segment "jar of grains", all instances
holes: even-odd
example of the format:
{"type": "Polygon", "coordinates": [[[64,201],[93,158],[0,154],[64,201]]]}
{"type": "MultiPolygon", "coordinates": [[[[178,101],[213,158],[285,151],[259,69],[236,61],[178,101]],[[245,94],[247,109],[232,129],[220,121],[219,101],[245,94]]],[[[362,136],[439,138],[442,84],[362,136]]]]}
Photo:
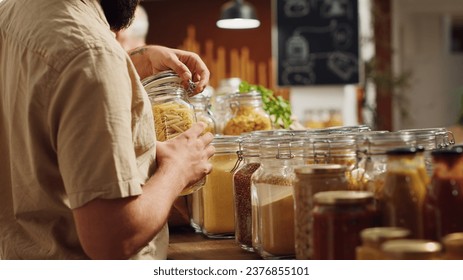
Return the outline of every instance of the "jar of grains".
{"type": "MultiPolygon", "coordinates": [[[[188,100],[188,91],[191,92],[193,88],[186,90],[182,85],[182,80],[174,71],[168,70],[143,79],[142,83],[146,90],[151,101],[154,119],[156,136],[158,141],[165,141],[175,137],[190,128],[196,120],[194,108],[188,100]]],[[[181,195],[186,195],[192,193],[202,187],[205,182],[205,178],[195,184],[186,188],[182,191],[181,195]]]]}
{"type": "Polygon", "coordinates": [[[262,97],[260,93],[256,91],[244,93],[235,93],[230,96],[230,102],[231,114],[225,123],[223,130],[223,135],[241,135],[242,133],[261,130],[272,130],[272,124],[269,116],[263,108],[262,97]]]}
{"type": "MultiPolygon", "coordinates": [[[[235,230],[235,217],[233,191],[233,175],[232,171],[237,161],[237,152],[239,149],[239,136],[216,136],[211,144],[216,148],[216,153],[211,157],[210,161],[212,165],[212,171],[207,176],[206,184],[201,190],[201,194],[199,210],[203,217],[199,219],[202,223],[201,226],[202,233],[208,237],[215,238],[233,238],[235,230]]],[[[196,216],[194,212],[192,216],[196,216]]]]}
{"type": "Polygon", "coordinates": [[[254,251],[252,244],[252,221],[251,198],[251,178],[253,174],[260,166],[259,153],[259,144],[262,139],[261,137],[252,137],[248,136],[243,138],[240,142],[240,149],[238,153],[238,160],[236,170],[233,176],[234,199],[235,213],[235,239],[242,249],[249,251],[254,251]]]}
{"type": "Polygon", "coordinates": [[[260,142],[260,166],[251,177],[251,189],[253,228],[253,246],[261,256],[266,259],[271,259],[294,258],[295,253],[294,232],[294,214],[293,183],[295,177],[293,167],[304,163],[303,157],[303,141],[298,141],[283,136],[265,140],[260,142]]]}
{"type": "Polygon", "coordinates": [[[314,195],[314,207],[312,211],[313,224],[312,229],[313,248],[312,259],[321,260],[351,260],[355,259],[355,248],[361,244],[360,233],[363,229],[376,226],[376,221],[377,211],[375,207],[372,193],[364,191],[328,191],[326,192],[320,192],[314,195]]]}
{"type": "Polygon", "coordinates": [[[348,183],[345,174],[346,166],[335,164],[314,164],[294,168],[296,177],[294,184],[295,214],[295,247],[297,259],[310,259],[312,254],[311,251],[311,241],[310,234],[312,225],[311,216],[313,205],[313,195],[321,191],[348,190],[348,183]]]}

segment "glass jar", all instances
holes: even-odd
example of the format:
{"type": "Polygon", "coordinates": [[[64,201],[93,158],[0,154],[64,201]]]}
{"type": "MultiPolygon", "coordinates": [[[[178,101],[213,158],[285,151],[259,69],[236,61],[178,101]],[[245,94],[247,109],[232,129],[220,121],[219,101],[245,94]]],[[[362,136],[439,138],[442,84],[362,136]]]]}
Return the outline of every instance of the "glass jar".
{"type": "Polygon", "coordinates": [[[434,166],[434,170],[431,183],[427,192],[424,205],[424,217],[426,238],[439,241],[446,235],[455,232],[463,232],[463,226],[463,148],[457,148],[449,150],[436,150],[432,152],[434,166]]]}
{"type": "Polygon", "coordinates": [[[263,108],[262,97],[260,93],[255,91],[244,93],[236,93],[230,96],[230,102],[231,114],[225,123],[223,131],[223,135],[240,135],[247,132],[262,130],[272,130],[272,124],[269,116],[263,108]]]}
{"type": "Polygon", "coordinates": [[[212,165],[212,172],[208,174],[205,186],[201,189],[202,195],[202,203],[201,207],[202,217],[202,233],[208,237],[213,238],[233,238],[235,230],[233,186],[233,173],[231,172],[237,161],[238,141],[240,137],[234,136],[216,136],[212,143],[216,150],[215,154],[211,157],[210,161],[212,165]]]}
{"type": "Polygon", "coordinates": [[[374,193],[377,200],[384,186],[385,176],[386,172],[387,158],[386,152],[391,149],[403,147],[412,147],[413,138],[412,135],[404,135],[398,132],[382,132],[380,133],[366,133],[358,134],[357,137],[358,148],[357,152],[359,160],[359,168],[364,169],[363,179],[362,181],[366,186],[363,188],[374,193]]]}
{"type": "Polygon", "coordinates": [[[416,148],[397,148],[387,151],[387,167],[384,186],[382,191],[378,196],[380,208],[382,215],[382,222],[384,226],[403,227],[411,231],[410,238],[423,238],[423,209],[426,192],[426,187],[419,167],[423,165],[421,157],[417,156],[418,153],[416,148]]]}
{"type": "Polygon", "coordinates": [[[252,176],[251,181],[252,216],[253,222],[253,248],[265,259],[272,259],[293,258],[295,254],[294,231],[294,213],[293,182],[295,178],[293,167],[304,164],[303,153],[303,141],[294,141],[283,136],[283,137],[265,140],[260,142],[260,166],[252,176]]]}
{"type": "Polygon", "coordinates": [[[238,157],[237,168],[233,175],[234,200],[235,212],[235,239],[242,249],[249,251],[254,251],[252,244],[252,215],[251,192],[251,178],[255,171],[260,167],[259,152],[259,145],[262,138],[249,136],[242,139],[240,143],[240,149],[238,153],[238,157]]]}
{"type": "Polygon", "coordinates": [[[220,80],[219,84],[217,89],[211,97],[211,109],[216,121],[217,134],[223,134],[223,129],[230,113],[229,99],[231,95],[239,91],[239,86],[241,82],[240,78],[235,77],[233,78],[228,78],[220,80]]]}
{"type": "MultiPolygon", "coordinates": [[[[168,70],[146,78],[142,82],[147,92],[151,102],[155,126],[156,138],[159,141],[165,141],[175,137],[190,128],[192,124],[196,122],[196,118],[193,105],[188,100],[188,95],[193,89],[191,88],[187,90],[182,86],[182,80],[173,70],[168,70]]],[[[198,182],[185,188],[180,195],[187,195],[192,193],[202,187],[205,182],[205,177],[198,182]]]]}
{"type": "Polygon", "coordinates": [[[194,108],[195,113],[197,121],[205,122],[206,126],[205,132],[209,132],[213,134],[216,134],[217,129],[216,128],[216,122],[214,117],[209,109],[210,104],[209,103],[210,98],[201,93],[194,96],[189,99],[194,108]]]}
{"type": "Polygon", "coordinates": [[[360,232],[360,236],[362,241],[362,245],[356,248],[356,260],[380,260],[385,259],[381,251],[381,247],[384,242],[391,240],[399,239],[403,239],[409,237],[410,231],[404,228],[394,227],[376,227],[372,228],[366,228],[360,232]]]}
{"type": "Polygon", "coordinates": [[[318,134],[308,133],[307,135],[305,155],[308,164],[319,164],[321,163],[338,164],[346,166],[345,174],[349,184],[349,189],[354,190],[363,190],[364,184],[362,183],[363,177],[363,171],[360,171],[358,167],[357,150],[357,144],[355,136],[339,134],[326,134],[328,133],[318,134]]]}
{"type": "Polygon", "coordinates": [[[444,247],[444,253],[442,258],[446,260],[463,260],[463,232],[456,232],[447,235],[442,238],[442,242],[444,247]]]}
{"type": "Polygon", "coordinates": [[[312,254],[311,250],[312,244],[311,235],[312,227],[311,214],[313,207],[313,196],[317,193],[323,191],[348,190],[348,183],[345,174],[346,167],[338,164],[314,164],[294,168],[296,177],[294,184],[295,214],[295,245],[296,259],[311,259],[312,254]]]}
{"type": "Polygon", "coordinates": [[[312,259],[321,260],[331,259],[332,260],[354,260],[356,247],[361,244],[360,233],[363,229],[376,226],[376,218],[377,214],[372,193],[364,191],[328,191],[326,192],[320,192],[314,195],[314,207],[312,211],[313,226],[312,229],[312,241],[313,247],[312,259]]]}
{"type": "Polygon", "coordinates": [[[390,260],[432,260],[439,259],[442,251],[442,247],[440,243],[428,240],[418,239],[398,239],[385,242],[381,247],[381,251],[385,259],[390,260]]]}

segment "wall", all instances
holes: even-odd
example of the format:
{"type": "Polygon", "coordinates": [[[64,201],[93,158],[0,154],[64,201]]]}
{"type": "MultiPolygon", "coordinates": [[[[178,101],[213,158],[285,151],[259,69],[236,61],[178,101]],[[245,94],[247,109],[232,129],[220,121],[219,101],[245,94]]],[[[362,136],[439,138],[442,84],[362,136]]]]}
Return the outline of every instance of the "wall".
{"type": "Polygon", "coordinates": [[[271,0],[248,0],[255,8],[262,25],[256,29],[240,30],[229,30],[216,27],[216,22],[220,14],[221,6],[228,1],[212,0],[163,0],[165,1],[141,2],[149,14],[150,26],[147,42],[176,48],[181,47],[200,53],[211,71],[212,85],[216,86],[218,80],[239,75],[250,82],[261,83],[269,87],[273,81],[271,56],[271,0]],[[225,69],[215,67],[217,62],[224,65],[225,69]],[[239,67],[244,64],[249,65],[245,70],[239,67]],[[259,66],[261,75],[266,77],[259,79],[259,66]],[[250,66],[254,70],[248,70],[250,66]]]}
{"type": "MultiPolygon", "coordinates": [[[[231,64],[233,50],[243,54],[243,50],[249,49],[249,61],[255,66],[255,75],[246,75],[256,83],[267,85],[275,90],[275,75],[272,54],[272,34],[275,30],[272,25],[272,0],[247,0],[256,8],[261,24],[260,28],[247,30],[227,30],[216,28],[216,21],[219,17],[221,5],[228,1],[210,0],[158,0],[160,1],[142,2],[149,15],[151,25],[147,42],[173,47],[185,46],[185,38],[191,37],[188,31],[194,35],[194,45],[190,39],[188,45],[199,48],[199,52],[211,69],[213,87],[217,86],[217,82],[222,76],[234,77],[231,64]],[[226,70],[224,74],[215,68],[220,55],[219,49],[225,49],[226,70]],[[267,74],[264,82],[260,77],[258,65],[267,67],[263,72],[267,74]],[[209,58],[211,54],[207,49],[207,42],[213,42],[213,59],[209,58]],[[189,27],[194,26],[195,30],[191,31],[189,27]]],[[[291,87],[289,97],[286,90],[281,93],[285,98],[289,98],[295,115],[299,120],[303,121],[305,108],[336,108],[341,110],[345,125],[357,125],[357,106],[355,88],[351,86],[339,86],[333,87],[325,86],[323,87],[291,87]]],[[[368,6],[369,0],[359,0],[359,5],[364,12],[368,12],[368,6]]],[[[361,19],[365,27],[368,22],[361,19]]],[[[367,53],[371,54],[371,45],[367,53]]]]}
{"type": "Polygon", "coordinates": [[[448,42],[448,25],[450,17],[463,15],[463,6],[461,0],[394,0],[393,5],[394,9],[393,16],[394,70],[397,75],[410,70],[412,75],[409,88],[403,93],[405,100],[399,103],[397,98],[394,108],[394,127],[398,129],[411,128],[444,127],[455,124],[458,118],[461,104],[460,100],[463,87],[463,80],[461,74],[463,70],[463,53],[455,54],[449,53],[448,42]],[[406,115],[400,113],[401,105],[406,115]]]}

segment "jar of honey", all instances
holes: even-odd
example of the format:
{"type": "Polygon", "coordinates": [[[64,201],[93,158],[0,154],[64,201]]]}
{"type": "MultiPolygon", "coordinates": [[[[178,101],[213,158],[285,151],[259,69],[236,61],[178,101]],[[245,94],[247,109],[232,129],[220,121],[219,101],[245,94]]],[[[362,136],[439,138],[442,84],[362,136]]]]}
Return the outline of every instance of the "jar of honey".
{"type": "Polygon", "coordinates": [[[463,148],[456,148],[448,150],[436,150],[431,153],[434,165],[434,170],[430,185],[426,194],[424,205],[424,225],[426,238],[439,241],[446,235],[455,232],[463,232],[463,148]]]}
{"type": "Polygon", "coordinates": [[[311,234],[313,248],[312,259],[321,260],[352,260],[356,258],[356,247],[361,244],[360,234],[361,230],[376,226],[376,218],[377,214],[372,193],[364,191],[329,191],[327,192],[320,192],[314,195],[314,207],[312,211],[313,224],[311,234]]]}

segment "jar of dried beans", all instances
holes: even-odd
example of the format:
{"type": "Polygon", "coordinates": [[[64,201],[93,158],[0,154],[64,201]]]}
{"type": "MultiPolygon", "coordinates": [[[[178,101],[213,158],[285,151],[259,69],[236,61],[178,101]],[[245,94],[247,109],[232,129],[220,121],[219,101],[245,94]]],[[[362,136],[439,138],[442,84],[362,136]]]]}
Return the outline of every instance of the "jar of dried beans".
{"type": "Polygon", "coordinates": [[[254,251],[252,244],[252,221],[251,198],[251,178],[253,174],[260,166],[259,153],[259,144],[262,138],[258,137],[245,137],[240,142],[240,149],[238,153],[238,162],[233,177],[234,198],[235,214],[235,239],[242,249],[249,251],[254,251]]]}

